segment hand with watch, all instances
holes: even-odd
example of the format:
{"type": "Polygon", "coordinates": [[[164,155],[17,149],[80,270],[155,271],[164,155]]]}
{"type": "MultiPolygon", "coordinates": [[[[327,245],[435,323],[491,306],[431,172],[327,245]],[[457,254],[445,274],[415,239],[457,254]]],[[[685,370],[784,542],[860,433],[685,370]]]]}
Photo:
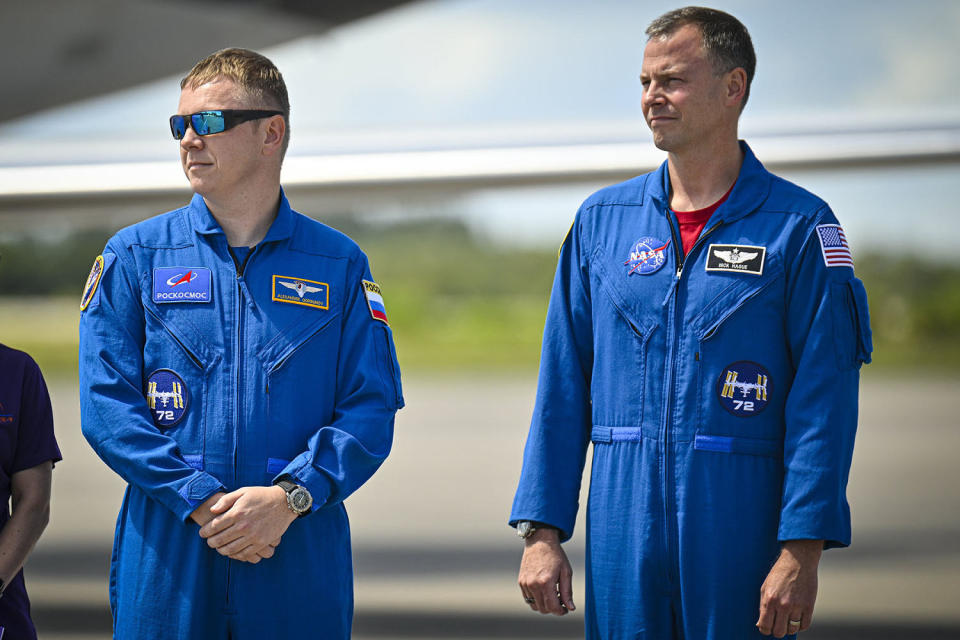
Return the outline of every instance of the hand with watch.
{"type": "Polygon", "coordinates": [[[234,559],[256,564],[261,560],[272,557],[284,534],[292,522],[309,512],[313,502],[312,497],[307,489],[294,483],[291,477],[283,476],[271,487],[243,487],[235,491],[221,495],[209,509],[213,517],[201,527],[199,534],[220,554],[234,559]]]}
{"type": "Polygon", "coordinates": [[[555,527],[543,523],[528,521],[520,521],[517,525],[517,535],[525,540],[525,547],[519,574],[518,581],[524,600],[533,610],[545,614],[564,615],[576,609],[573,599],[572,588],[572,567],[559,541],[560,533],[555,527]]]}

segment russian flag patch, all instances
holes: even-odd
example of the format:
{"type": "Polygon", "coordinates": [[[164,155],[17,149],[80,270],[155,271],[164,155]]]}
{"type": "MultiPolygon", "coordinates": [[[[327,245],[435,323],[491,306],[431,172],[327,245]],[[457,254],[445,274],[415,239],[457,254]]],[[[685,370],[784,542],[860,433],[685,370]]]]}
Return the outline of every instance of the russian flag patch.
{"type": "Polygon", "coordinates": [[[374,282],[363,280],[362,284],[364,292],[372,317],[385,323],[388,323],[385,307],[380,287],[374,282]]]}

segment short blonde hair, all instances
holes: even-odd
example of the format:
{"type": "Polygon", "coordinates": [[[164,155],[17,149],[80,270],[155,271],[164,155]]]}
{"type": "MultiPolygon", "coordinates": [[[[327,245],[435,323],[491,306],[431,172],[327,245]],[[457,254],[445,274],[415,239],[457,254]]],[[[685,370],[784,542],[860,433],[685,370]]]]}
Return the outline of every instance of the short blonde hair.
{"type": "Polygon", "coordinates": [[[231,80],[255,102],[250,108],[267,107],[282,111],[286,127],[281,156],[285,155],[290,137],[290,125],[289,121],[290,107],[286,85],[280,72],[270,59],[254,51],[240,48],[227,48],[215,52],[196,63],[190,71],[180,82],[181,89],[189,87],[193,90],[202,85],[221,79],[231,80]]]}

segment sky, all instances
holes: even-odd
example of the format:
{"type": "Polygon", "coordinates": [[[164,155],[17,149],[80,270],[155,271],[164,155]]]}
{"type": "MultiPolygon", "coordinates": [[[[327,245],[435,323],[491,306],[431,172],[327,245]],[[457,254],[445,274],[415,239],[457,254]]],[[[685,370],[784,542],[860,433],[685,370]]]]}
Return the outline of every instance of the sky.
{"type": "MultiPolygon", "coordinates": [[[[264,51],[284,73],[292,101],[290,156],[340,152],[577,142],[650,141],[639,110],[639,72],[647,23],[676,4],[628,0],[433,0],[417,2],[316,36],[302,38],[264,51]]],[[[875,126],[881,129],[960,121],[960,6],[956,0],[919,0],[909,3],[887,0],[730,0],[712,4],[739,17],[751,31],[759,63],[741,129],[742,133],[820,131],[875,126]]],[[[43,112],[0,125],[0,166],[76,162],[176,160],[176,146],[169,136],[167,117],[176,110],[181,73],[135,88],[43,112]]],[[[477,194],[460,204],[473,220],[496,236],[500,220],[516,220],[516,208],[528,211],[529,228],[513,237],[549,237],[565,230],[576,204],[594,185],[572,185],[536,192],[510,190],[477,194]]],[[[937,225],[954,224],[947,203],[960,200],[960,188],[948,174],[912,171],[923,184],[900,180],[899,192],[877,173],[845,177],[846,185],[821,175],[812,178],[851,202],[873,201],[880,192],[886,205],[868,214],[865,206],[855,207],[854,216],[879,215],[893,220],[897,215],[889,203],[922,195],[921,207],[937,225]]],[[[898,232],[895,226],[872,225],[885,236],[898,232]]]]}

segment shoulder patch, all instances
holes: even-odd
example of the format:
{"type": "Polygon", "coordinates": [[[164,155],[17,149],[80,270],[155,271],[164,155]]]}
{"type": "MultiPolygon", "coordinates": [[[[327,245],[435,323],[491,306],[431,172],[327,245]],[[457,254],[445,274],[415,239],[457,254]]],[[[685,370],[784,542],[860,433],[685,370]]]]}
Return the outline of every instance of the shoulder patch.
{"type": "Polygon", "coordinates": [[[362,285],[371,315],[375,319],[388,324],[388,321],[380,287],[375,282],[363,280],[362,285]]]}
{"type": "Polygon", "coordinates": [[[81,297],[80,306],[80,310],[84,311],[91,306],[97,306],[99,303],[99,284],[104,273],[110,266],[116,257],[114,253],[105,253],[96,257],[86,282],[81,297]]]}
{"type": "Polygon", "coordinates": [[[827,267],[848,267],[852,269],[854,266],[851,253],[842,228],[839,224],[823,224],[817,226],[816,229],[821,248],[822,256],[827,267]]]}

